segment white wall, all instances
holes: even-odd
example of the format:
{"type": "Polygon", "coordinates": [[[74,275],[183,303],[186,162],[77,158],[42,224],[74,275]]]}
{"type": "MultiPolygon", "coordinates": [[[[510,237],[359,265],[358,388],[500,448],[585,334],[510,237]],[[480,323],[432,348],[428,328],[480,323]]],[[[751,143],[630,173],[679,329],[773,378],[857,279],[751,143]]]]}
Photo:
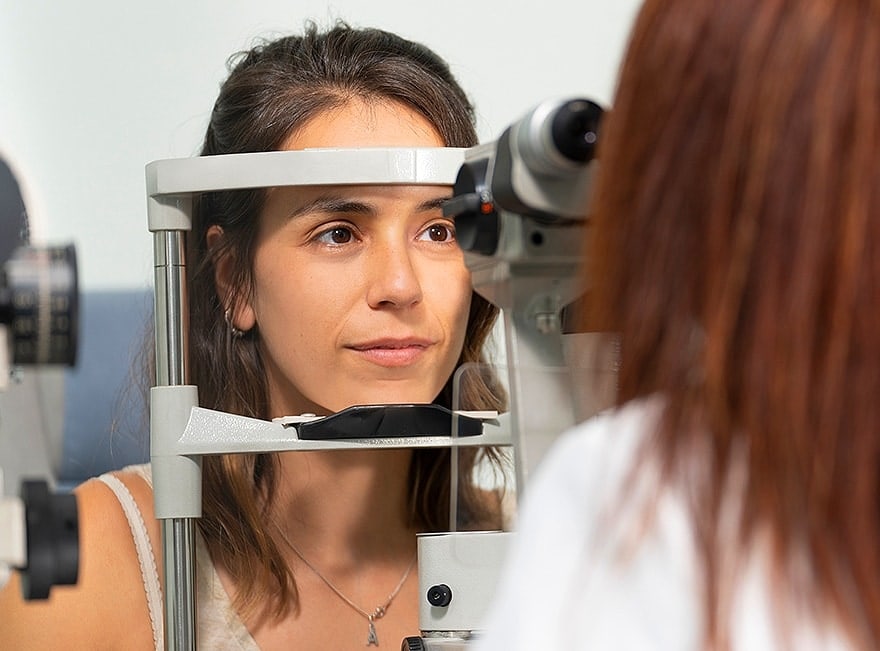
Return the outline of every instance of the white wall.
{"type": "Polygon", "coordinates": [[[248,47],[256,37],[298,31],[308,17],[324,25],[338,17],[358,26],[378,26],[425,43],[445,57],[477,105],[481,140],[489,140],[543,98],[580,94],[609,105],[619,61],[639,0],[547,0],[527,3],[516,0],[450,0],[432,5],[411,0],[340,0],[330,3],[313,0],[79,0],[0,0],[0,152],[13,164],[26,193],[34,241],[76,244],[81,290],[147,287],[151,283],[152,243],[146,228],[143,167],[153,159],[195,155],[229,54],[248,47]]]}

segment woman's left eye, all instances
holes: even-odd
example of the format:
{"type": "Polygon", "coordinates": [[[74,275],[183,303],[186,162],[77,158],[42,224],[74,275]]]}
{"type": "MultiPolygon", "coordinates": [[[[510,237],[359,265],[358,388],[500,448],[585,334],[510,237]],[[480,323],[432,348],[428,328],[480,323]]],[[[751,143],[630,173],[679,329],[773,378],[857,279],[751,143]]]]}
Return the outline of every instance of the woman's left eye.
{"type": "Polygon", "coordinates": [[[444,242],[453,241],[455,238],[455,230],[452,225],[443,223],[435,223],[426,228],[420,235],[419,240],[428,240],[436,242],[444,242]]]}

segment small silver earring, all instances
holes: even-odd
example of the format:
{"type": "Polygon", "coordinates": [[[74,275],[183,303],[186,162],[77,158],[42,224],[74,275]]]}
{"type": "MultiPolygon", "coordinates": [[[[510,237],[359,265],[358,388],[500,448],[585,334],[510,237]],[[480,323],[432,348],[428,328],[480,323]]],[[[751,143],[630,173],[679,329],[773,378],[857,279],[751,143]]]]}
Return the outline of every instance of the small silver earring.
{"type": "Polygon", "coordinates": [[[244,334],[244,332],[235,327],[232,322],[231,315],[231,311],[228,307],[224,313],[224,318],[229,332],[233,338],[237,339],[241,338],[244,334]]]}

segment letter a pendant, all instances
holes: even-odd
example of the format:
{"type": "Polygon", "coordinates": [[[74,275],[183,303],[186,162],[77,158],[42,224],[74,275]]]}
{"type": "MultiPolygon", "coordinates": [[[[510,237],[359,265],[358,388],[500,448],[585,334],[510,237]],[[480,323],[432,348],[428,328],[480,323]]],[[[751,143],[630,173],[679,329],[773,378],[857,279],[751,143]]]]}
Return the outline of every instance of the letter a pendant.
{"type": "Polygon", "coordinates": [[[369,618],[369,633],[367,642],[365,646],[379,646],[379,643],[374,624],[372,615],[369,618]]]}

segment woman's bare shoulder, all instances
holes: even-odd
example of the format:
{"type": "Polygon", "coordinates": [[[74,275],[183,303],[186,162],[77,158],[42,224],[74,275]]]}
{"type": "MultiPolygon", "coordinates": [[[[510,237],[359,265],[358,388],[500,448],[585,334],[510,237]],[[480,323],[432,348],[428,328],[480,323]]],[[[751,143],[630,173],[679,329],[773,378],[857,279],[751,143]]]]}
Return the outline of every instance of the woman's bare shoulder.
{"type": "MultiPolygon", "coordinates": [[[[0,593],[0,648],[31,649],[57,648],[59,643],[68,648],[111,649],[153,649],[153,641],[143,582],[130,527],[118,499],[105,483],[93,478],[76,488],[79,529],[79,573],[76,586],[54,586],[47,600],[23,601],[18,576],[14,576],[0,593]]],[[[158,525],[153,518],[151,491],[149,485],[135,473],[122,472],[114,474],[130,492],[141,510],[154,546],[158,538],[158,525]]]]}

